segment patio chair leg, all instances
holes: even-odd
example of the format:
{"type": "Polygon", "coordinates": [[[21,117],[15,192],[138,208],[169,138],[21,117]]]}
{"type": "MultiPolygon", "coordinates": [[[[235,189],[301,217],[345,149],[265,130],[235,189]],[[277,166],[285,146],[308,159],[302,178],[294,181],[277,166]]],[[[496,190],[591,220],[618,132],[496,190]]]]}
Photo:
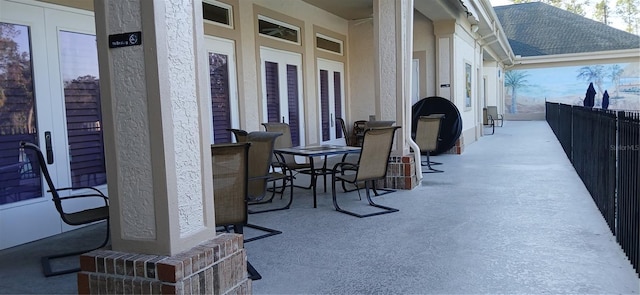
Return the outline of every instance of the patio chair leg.
{"type": "Polygon", "coordinates": [[[247,262],[247,266],[248,278],[255,281],[256,280],[260,280],[262,277],[257,271],[251,264],[248,260],[247,262]]]}
{"type": "Polygon", "coordinates": [[[395,192],[397,191],[393,189],[389,189],[383,188],[379,189],[375,188],[375,183],[372,189],[374,193],[375,196],[379,196],[395,192]],[[383,191],[383,193],[379,193],[378,190],[383,191]]]}
{"type": "Polygon", "coordinates": [[[246,243],[261,239],[272,236],[277,235],[282,233],[281,231],[269,228],[251,224],[245,224],[244,226],[263,231],[268,233],[258,236],[243,240],[245,244],[246,243]]]}
{"type": "MultiPolygon", "coordinates": [[[[427,161],[426,159],[426,164],[427,170],[422,171],[423,174],[428,173],[441,173],[445,171],[435,169],[431,167],[431,163],[429,159],[429,152],[427,152],[426,155],[427,161]]],[[[423,161],[422,166],[425,166],[423,161]]]]}
{"type": "MultiPolygon", "coordinates": [[[[260,210],[254,211],[256,210],[247,210],[248,214],[255,214],[267,212],[277,211],[282,210],[289,209],[292,203],[293,199],[293,177],[291,174],[290,176],[283,179],[283,187],[285,187],[287,182],[289,181],[290,183],[289,188],[290,186],[290,197],[288,203],[284,206],[279,208],[275,208],[260,210]]],[[[263,204],[264,203],[262,202],[259,203],[253,203],[248,205],[251,205],[263,204]]],[[[282,190],[281,194],[281,198],[283,194],[284,196],[284,190],[282,190]]]]}
{"type": "Polygon", "coordinates": [[[368,182],[365,182],[365,187],[366,195],[369,205],[385,210],[367,214],[360,214],[346,210],[340,208],[337,202],[335,184],[336,180],[335,178],[335,174],[332,174],[332,198],[335,209],[339,212],[354,216],[360,218],[362,218],[391,213],[400,211],[397,209],[380,205],[373,202],[370,195],[369,190],[368,182]]]}
{"type": "Polygon", "coordinates": [[[79,272],[81,268],[73,268],[53,271],[51,265],[51,261],[55,259],[79,255],[98,249],[105,247],[108,243],[109,239],[109,222],[107,219],[107,226],[106,235],[104,240],[100,246],[94,248],[66,253],[54,255],[45,256],[41,258],[41,264],[43,269],[43,273],[45,277],[49,277],[77,272],[79,272]]]}
{"type": "Polygon", "coordinates": [[[489,135],[493,135],[495,132],[495,121],[492,119],[490,119],[487,125],[483,125],[486,127],[491,127],[492,131],[491,133],[486,133],[489,135]]]}

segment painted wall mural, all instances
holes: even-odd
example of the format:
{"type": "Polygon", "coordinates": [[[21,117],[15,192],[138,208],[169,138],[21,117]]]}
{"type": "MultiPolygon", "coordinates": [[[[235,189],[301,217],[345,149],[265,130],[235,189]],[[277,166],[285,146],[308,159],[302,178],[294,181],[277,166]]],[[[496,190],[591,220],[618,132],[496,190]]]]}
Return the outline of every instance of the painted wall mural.
{"type": "Polygon", "coordinates": [[[605,64],[518,70],[505,71],[505,88],[506,92],[505,107],[505,112],[513,114],[524,113],[545,113],[545,101],[576,105],[582,105],[589,84],[593,82],[596,92],[594,108],[602,108],[602,99],[606,90],[609,96],[609,105],[607,109],[640,111],[640,62],[629,63],[605,64]]]}

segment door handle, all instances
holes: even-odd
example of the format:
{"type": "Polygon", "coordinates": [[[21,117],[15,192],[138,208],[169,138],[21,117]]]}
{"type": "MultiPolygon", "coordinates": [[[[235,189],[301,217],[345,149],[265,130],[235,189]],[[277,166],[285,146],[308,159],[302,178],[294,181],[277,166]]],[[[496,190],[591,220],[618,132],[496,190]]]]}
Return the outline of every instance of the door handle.
{"type": "Polygon", "coordinates": [[[333,127],[335,126],[334,114],[332,114],[334,113],[330,114],[331,119],[330,120],[330,126],[333,127]]]}
{"type": "Polygon", "coordinates": [[[285,123],[285,118],[286,117],[282,116],[282,123],[285,123]]]}
{"type": "Polygon", "coordinates": [[[53,152],[52,147],[51,137],[51,133],[50,131],[46,131],[45,134],[45,142],[46,158],[47,164],[53,164],[54,160],[53,152]]]}

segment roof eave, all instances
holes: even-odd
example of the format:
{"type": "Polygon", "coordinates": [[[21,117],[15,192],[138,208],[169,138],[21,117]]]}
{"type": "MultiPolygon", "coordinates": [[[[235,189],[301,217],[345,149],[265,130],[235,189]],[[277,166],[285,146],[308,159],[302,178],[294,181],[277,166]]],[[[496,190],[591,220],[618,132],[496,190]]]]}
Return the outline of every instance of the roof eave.
{"type": "Polygon", "coordinates": [[[600,63],[611,62],[617,60],[626,60],[635,58],[636,60],[640,54],[640,48],[635,49],[613,50],[608,51],[590,52],[563,54],[548,55],[536,56],[516,57],[515,63],[518,65],[532,65],[552,63],[569,63],[584,64],[585,61],[590,61],[596,63],[600,63]]]}

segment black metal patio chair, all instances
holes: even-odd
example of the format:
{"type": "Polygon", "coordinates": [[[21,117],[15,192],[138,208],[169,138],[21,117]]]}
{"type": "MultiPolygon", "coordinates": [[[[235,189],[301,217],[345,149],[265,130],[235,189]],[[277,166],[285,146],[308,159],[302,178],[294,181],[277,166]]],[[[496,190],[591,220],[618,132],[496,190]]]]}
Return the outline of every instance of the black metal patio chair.
{"type": "Polygon", "coordinates": [[[44,177],[52,197],[55,207],[61,218],[66,224],[74,226],[83,225],[101,221],[107,221],[107,228],[103,242],[98,246],[90,249],[80,250],[75,250],[71,252],[53,255],[45,256],[41,258],[41,262],[43,269],[43,274],[47,277],[71,273],[80,271],[80,267],[76,268],[57,270],[52,270],[51,261],[54,259],[78,255],[94,250],[105,247],[109,240],[109,205],[108,198],[99,190],[93,187],[74,187],[56,188],[49,173],[43,154],[37,145],[26,142],[21,142],[20,147],[34,152],[42,174],[44,177]],[[104,201],[104,205],[73,212],[66,211],[63,202],[69,200],[78,199],[81,198],[99,198],[104,201]],[[88,190],[90,193],[72,194],[68,196],[61,196],[59,192],[66,191],[72,191],[75,190],[88,190]]]}
{"type": "Polygon", "coordinates": [[[332,170],[332,195],[334,207],[337,211],[361,218],[396,212],[399,210],[393,208],[377,204],[371,199],[370,189],[375,190],[375,181],[385,179],[391,150],[396,129],[400,128],[400,126],[393,126],[387,127],[371,129],[366,130],[364,134],[362,148],[359,159],[357,163],[345,162],[337,163],[332,170]],[[343,209],[339,206],[337,201],[336,184],[337,181],[355,184],[364,183],[364,187],[369,205],[384,210],[366,214],[362,214],[343,209]]]}
{"type": "Polygon", "coordinates": [[[431,115],[427,116],[422,116],[418,119],[416,131],[416,136],[415,140],[419,147],[421,155],[426,155],[426,161],[421,161],[422,166],[428,168],[421,173],[440,173],[444,171],[433,168],[432,165],[441,164],[430,160],[430,154],[437,150],[440,139],[440,126],[443,115],[431,115]]]}
{"type": "MultiPolygon", "coordinates": [[[[274,148],[289,148],[293,146],[290,128],[289,124],[276,122],[271,122],[267,123],[262,123],[262,124],[267,132],[277,132],[283,134],[275,140],[274,148]]],[[[298,163],[293,155],[283,154],[276,154],[276,161],[285,168],[293,173],[311,174],[310,167],[311,169],[310,163],[298,163]]],[[[306,186],[293,185],[306,189],[310,189],[312,185],[306,186]]],[[[295,177],[294,174],[291,175],[295,177]]]]}
{"type": "MultiPolygon", "coordinates": [[[[233,227],[233,232],[243,235],[245,226],[267,232],[266,234],[245,240],[245,242],[252,241],[283,233],[282,232],[268,228],[251,224],[248,223],[247,195],[248,187],[248,152],[250,147],[250,143],[236,143],[232,144],[217,144],[211,145],[211,149],[214,195],[215,219],[216,226],[221,226],[229,233],[229,227],[233,227]]],[[[249,278],[253,280],[258,280],[262,277],[247,260],[247,269],[249,274],[249,278]]]]}
{"type": "Polygon", "coordinates": [[[249,182],[248,197],[249,205],[259,205],[272,203],[276,192],[280,193],[283,198],[286,188],[289,187],[290,191],[288,202],[284,206],[273,208],[273,207],[249,210],[249,214],[261,213],[289,209],[293,200],[293,175],[286,165],[278,161],[274,160],[274,147],[276,139],[282,135],[280,132],[268,132],[256,131],[248,133],[247,140],[252,145],[249,151],[249,182]],[[282,180],[281,190],[277,190],[275,184],[282,180]],[[268,182],[273,184],[272,188],[268,189],[268,182]]]}

